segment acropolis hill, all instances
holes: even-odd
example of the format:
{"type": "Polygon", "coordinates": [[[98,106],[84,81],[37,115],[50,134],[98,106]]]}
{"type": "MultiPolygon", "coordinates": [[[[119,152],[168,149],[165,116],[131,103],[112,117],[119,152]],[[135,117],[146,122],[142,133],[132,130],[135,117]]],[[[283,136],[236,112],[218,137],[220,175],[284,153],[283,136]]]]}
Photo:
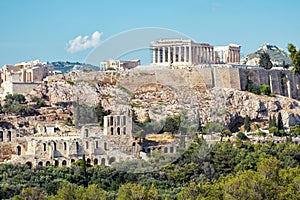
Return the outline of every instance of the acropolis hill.
{"type": "MultiPolygon", "coordinates": [[[[14,87],[6,91],[22,93],[21,86],[25,80],[26,84],[32,83],[35,76],[33,69],[43,72],[32,91],[24,91],[27,105],[35,105],[34,99],[44,99],[45,105],[37,108],[38,114],[26,116],[18,116],[7,113],[2,113],[2,127],[0,131],[1,161],[16,163],[17,162],[26,163],[32,166],[53,164],[57,166],[68,165],[85,155],[91,164],[111,165],[112,163],[132,159],[148,159],[154,149],[167,154],[175,154],[180,147],[175,135],[173,140],[166,140],[150,142],[136,131],[131,117],[134,112],[138,121],[143,122],[149,119],[153,122],[159,122],[169,116],[182,115],[184,119],[181,125],[182,130],[187,130],[196,126],[200,120],[202,125],[211,122],[221,122],[224,127],[233,132],[239,132],[244,119],[248,115],[250,119],[261,127],[267,127],[269,117],[281,112],[285,128],[300,124],[299,83],[299,77],[288,70],[266,70],[262,68],[243,65],[239,64],[239,46],[231,45],[217,49],[210,45],[206,44],[180,40],[175,42],[163,41],[153,44],[153,64],[146,66],[137,66],[130,70],[125,69],[126,65],[122,66],[124,71],[119,69],[93,72],[83,71],[75,71],[66,74],[48,75],[48,68],[40,69],[36,66],[26,65],[18,66],[19,71],[14,71],[13,65],[1,74],[5,83],[11,82],[14,87]],[[106,110],[111,112],[104,118],[104,127],[100,127],[93,113],[86,113],[80,117],[81,108],[100,105],[106,110]],[[268,85],[275,97],[258,95],[245,91],[250,82],[254,88],[259,88],[263,84],[268,85]],[[13,80],[20,81],[16,85],[13,80]],[[75,128],[74,124],[80,125],[75,128]]],[[[157,133],[163,128],[159,126],[153,132],[157,133]]],[[[254,138],[253,143],[264,139],[254,138]]]]}

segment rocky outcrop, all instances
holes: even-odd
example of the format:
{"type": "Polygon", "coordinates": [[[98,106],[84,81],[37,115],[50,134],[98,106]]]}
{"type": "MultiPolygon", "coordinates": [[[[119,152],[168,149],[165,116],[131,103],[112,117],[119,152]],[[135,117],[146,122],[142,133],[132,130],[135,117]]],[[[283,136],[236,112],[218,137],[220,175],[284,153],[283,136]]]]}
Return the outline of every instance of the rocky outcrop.
{"type": "Polygon", "coordinates": [[[285,126],[290,127],[288,126],[293,126],[300,123],[300,114],[299,116],[300,110],[299,101],[289,98],[282,96],[277,95],[276,97],[271,97],[259,95],[256,95],[252,93],[240,91],[232,89],[224,89],[226,98],[226,104],[228,115],[226,121],[233,122],[236,118],[240,117],[244,118],[247,114],[251,120],[264,121],[268,121],[269,116],[272,115],[278,116],[278,112],[281,112],[285,126]]]}

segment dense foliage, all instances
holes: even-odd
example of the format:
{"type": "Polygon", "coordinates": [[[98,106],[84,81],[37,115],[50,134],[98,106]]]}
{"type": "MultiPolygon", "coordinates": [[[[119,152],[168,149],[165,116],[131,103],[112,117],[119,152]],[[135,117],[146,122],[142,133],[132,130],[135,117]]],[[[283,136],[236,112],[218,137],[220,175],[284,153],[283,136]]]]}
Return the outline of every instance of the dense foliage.
{"type": "Polygon", "coordinates": [[[194,143],[182,154],[181,158],[157,171],[148,173],[134,174],[124,171],[119,171],[112,167],[96,166],[91,166],[82,161],[75,162],[70,168],[49,166],[30,169],[25,165],[0,164],[0,198],[29,199],[177,199],[275,199],[297,199],[300,195],[300,145],[288,142],[284,143],[262,143],[253,144],[239,140],[233,145],[229,142],[219,142],[212,146],[200,139],[198,143],[194,143]]]}
{"type": "Polygon", "coordinates": [[[297,51],[296,46],[295,46],[292,44],[288,44],[288,50],[290,54],[289,55],[293,63],[293,67],[292,71],[296,74],[299,74],[300,72],[300,50],[297,51]]]}
{"type": "Polygon", "coordinates": [[[4,102],[5,102],[2,108],[1,109],[2,112],[12,114],[24,116],[29,116],[38,114],[38,111],[31,105],[27,105],[25,101],[26,101],[24,95],[20,94],[9,94],[5,96],[4,102]]]}
{"type": "Polygon", "coordinates": [[[272,68],[273,66],[273,65],[270,58],[269,54],[265,52],[263,52],[260,54],[259,61],[259,66],[264,68],[268,70],[272,68]]]}

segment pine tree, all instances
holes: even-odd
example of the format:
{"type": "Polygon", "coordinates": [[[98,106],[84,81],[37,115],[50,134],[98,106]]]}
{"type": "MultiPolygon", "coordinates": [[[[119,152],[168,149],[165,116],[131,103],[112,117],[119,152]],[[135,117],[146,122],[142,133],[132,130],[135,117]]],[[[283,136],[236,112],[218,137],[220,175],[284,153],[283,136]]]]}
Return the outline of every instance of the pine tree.
{"type": "Polygon", "coordinates": [[[244,120],[244,125],[245,131],[249,132],[250,130],[250,119],[248,115],[247,114],[244,120]]]}

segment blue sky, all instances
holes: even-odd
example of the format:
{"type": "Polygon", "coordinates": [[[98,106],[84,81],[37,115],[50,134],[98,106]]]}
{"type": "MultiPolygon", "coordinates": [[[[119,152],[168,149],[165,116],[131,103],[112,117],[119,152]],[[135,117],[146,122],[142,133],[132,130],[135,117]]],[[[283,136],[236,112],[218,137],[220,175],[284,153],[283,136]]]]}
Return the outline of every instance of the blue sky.
{"type": "Polygon", "coordinates": [[[42,1],[2,0],[0,4],[1,11],[0,16],[0,65],[7,64],[13,64],[34,59],[39,59],[43,61],[77,61],[82,62],[93,48],[88,48],[82,51],[67,52],[67,43],[79,36],[84,36],[88,35],[90,40],[92,34],[98,31],[100,35],[100,42],[123,31],[145,27],[158,27],[172,29],[185,34],[199,42],[207,42],[213,45],[226,45],[230,43],[241,44],[243,55],[253,51],[266,42],[273,44],[286,49],[288,42],[300,47],[300,26],[298,21],[300,5],[300,1],[284,0],[212,0],[178,1],[174,0],[118,1],[114,0],[108,1],[82,1],[54,0],[42,1]]]}

